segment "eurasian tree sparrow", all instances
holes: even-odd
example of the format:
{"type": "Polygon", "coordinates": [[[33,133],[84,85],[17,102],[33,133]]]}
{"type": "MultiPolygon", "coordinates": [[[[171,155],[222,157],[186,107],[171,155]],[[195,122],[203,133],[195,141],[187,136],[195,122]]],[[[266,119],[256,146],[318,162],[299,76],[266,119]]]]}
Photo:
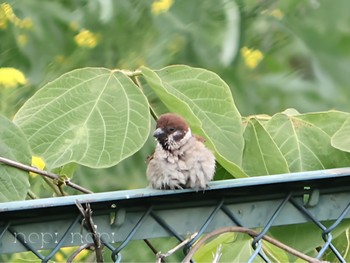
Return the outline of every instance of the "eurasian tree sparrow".
{"type": "Polygon", "coordinates": [[[192,188],[197,190],[206,188],[208,182],[212,180],[215,172],[215,158],[212,152],[206,148],[203,142],[204,140],[198,136],[192,135],[191,130],[186,122],[181,116],[172,113],[168,113],[160,116],[157,122],[156,129],[153,134],[157,141],[155,152],[149,159],[147,170],[147,176],[151,186],[156,189],[173,189],[192,188]]]}

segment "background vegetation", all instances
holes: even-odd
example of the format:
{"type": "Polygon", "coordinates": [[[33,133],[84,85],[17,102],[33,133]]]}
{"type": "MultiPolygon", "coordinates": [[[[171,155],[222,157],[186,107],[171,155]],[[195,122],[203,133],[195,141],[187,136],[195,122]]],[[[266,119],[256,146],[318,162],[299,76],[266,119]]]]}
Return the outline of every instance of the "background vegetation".
{"type": "MultiPolygon", "coordinates": [[[[349,111],[348,97],[350,96],[348,66],[350,56],[349,1],[341,0],[336,2],[311,0],[307,1],[235,1],[223,0],[218,3],[211,1],[192,0],[160,1],[114,1],[110,0],[92,1],[47,1],[27,0],[23,1],[8,1],[9,7],[3,2],[0,13],[0,67],[13,67],[23,72],[27,81],[25,85],[0,90],[1,113],[10,118],[29,97],[43,85],[66,72],[79,67],[94,66],[134,70],[143,65],[155,69],[174,64],[185,64],[209,69],[215,72],[229,84],[241,115],[260,114],[273,114],[291,107],[303,112],[337,109],[349,111]]],[[[115,167],[102,172],[111,176],[87,186],[97,191],[142,187],[146,185],[144,176],[145,166],[143,160],[151,151],[152,139],[139,154],[115,167]],[[116,174],[126,174],[133,179],[123,181],[123,176],[118,176],[118,185],[108,183],[116,174]],[[134,161],[139,164],[135,168],[134,161]]],[[[81,173],[90,174],[90,170],[82,168],[81,173]]]]}
{"type": "MultiPolygon", "coordinates": [[[[307,1],[290,0],[286,1],[239,1],[223,0],[219,2],[210,0],[116,1],[108,0],[92,1],[36,0],[2,2],[0,12],[0,113],[11,119],[24,102],[45,84],[66,72],[78,68],[90,66],[135,70],[144,65],[155,70],[171,64],[184,64],[208,69],[215,72],[228,83],[240,113],[245,116],[256,114],[272,114],[294,107],[300,112],[307,112],[334,109],[350,111],[348,100],[350,96],[348,66],[350,55],[349,0],[340,0],[336,2],[311,0],[307,1]],[[7,68],[14,68],[20,71],[12,71],[7,68]],[[8,80],[13,75],[13,81],[8,80]]],[[[112,168],[96,170],[79,166],[73,181],[96,192],[144,187],[146,183],[144,158],[153,150],[154,142],[151,137],[141,151],[112,168]],[[100,176],[101,180],[96,180],[96,174],[100,176]]],[[[32,176],[31,189],[41,197],[53,195],[51,190],[42,188],[42,181],[32,176]]]]}

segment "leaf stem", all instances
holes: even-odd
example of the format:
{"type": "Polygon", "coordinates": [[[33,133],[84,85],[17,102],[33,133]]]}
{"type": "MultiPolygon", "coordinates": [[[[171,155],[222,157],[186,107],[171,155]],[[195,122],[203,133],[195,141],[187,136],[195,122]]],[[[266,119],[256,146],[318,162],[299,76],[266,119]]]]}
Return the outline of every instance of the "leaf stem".
{"type": "MultiPolygon", "coordinates": [[[[33,172],[41,175],[47,178],[49,178],[53,180],[60,180],[60,176],[56,174],[46,171],[38,169],[38,168],[23,164],[6,158],[0,156],[0,162],[13,167],[29,172],[33,172]]],[[[83,193],[89,194],[93,192],[81,186],[74,183],[69,180],[66,180],[64,184],[68,186],[83,193]]]]}
{"type": "Polygon", "coordinates": [[[52,180],[49,179],[44,176],[42,177],[43,179],[47,184],[54,192],[56,196],[62,196],[60,192],[57,188],[56,184],[53,183],[52,180]]]}
{"type": "Polygon", "coordinates": [[[97,233],[96,226],[93,221],[92,216],[93,211],[92,210],[89,203],[85,204],[85,209],[80,202],[76,201],[76,205],[78,209],[84,218],[84,223],[86,226],[88,230],[92,235],[92,237],[94,244],[96,256],[96,262],[98,263],[102,263],[104,262],[103,255],[103,248],[104,246],[100,238],[100,235],[97,233]]]}
{"type": "Polygon", "coordinates": [[[30,190],[28,190],[27,195],[30,199],[38,199],[38,197],[34,194],[36,193],[34,193],[30,190]]]}

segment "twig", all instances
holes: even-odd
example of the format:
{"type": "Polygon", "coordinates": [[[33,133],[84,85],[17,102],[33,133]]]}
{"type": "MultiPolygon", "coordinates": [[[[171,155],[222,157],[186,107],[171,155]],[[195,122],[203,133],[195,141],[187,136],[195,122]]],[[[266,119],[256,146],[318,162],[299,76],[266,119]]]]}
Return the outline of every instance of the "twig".
{"type": "MultiPolygon", "coordinates": [[[[56,174],[46,171],[38,169],[38,168],[23,164],[3,157],[0,157],[0,162],[13,167],[29,172],[33,172],[54,180],[60,180],[60,177],[56,174]]],[[[70,181],[71,180],[67,180],[63,183],[68,186],[81,192],[89,194],[93,192],[85,188],[70,181]]]]}
{"type": "Polygon", "coordinates": [[[156,263],[160,263],[163,259],[171,255],[179,249],[188,243],[197,236],[198,232],[196,232],[176,246],[170,250],[168,252],[163,254],[164,253],[158,252],[156,255],[156,263]]]}
{"type": "Polygon", "coordinates": [[[55,195],[57,196],[61,196],[61,194],[59,190],[57,185],[53,183],[53,180],[48,178],[44,176],[42,176],[42,178],[49,187],[53,190],[55,195]]]}
{"type": "Polygon", "coordinates": [[[101,240],[96,230],[96,228],[93,222],[92,217],[92,210],[89,204],[86,204],[86,209],[84,209],[82,205],[76,200],[76,205],[80,212],[83,216],[85,220],[84,219],[85,226],[86,224],[88,231],[92,232],[92,238],[93,238],[96,256],[96,261],[99,263],[104,263],[102,250],[103,246],[101,240]]]}
{"type": "MultiPolygon", "coordinates": [[[[253,230],[247,228],[239,227],[224,227],[215,230],[209,233],[197,242],[192,248],[183,260],[182,263],[189,263],[193,256],[202,245],[209,239],[217,235],[218,235],[229,232],[245,233],[253,237],[255,237],[259,235],[259,233],[253,230]]],[[[313,263],[320,263],[323,262],[319,260],[302,253],[292,248],[277,240],[265,235],[262,239],[291,254],[308,262],[313,263]]]]}
{"type": "Polygon", "coordinates": [[[69,258],[68,257],[67,263],[72,263],[76,256],[78,256],[79,253],[86,249],[93,248],[94,248],[94,244],[92,243],[86,243],[88,244],[84,244],[75,250],[69,258]]]}

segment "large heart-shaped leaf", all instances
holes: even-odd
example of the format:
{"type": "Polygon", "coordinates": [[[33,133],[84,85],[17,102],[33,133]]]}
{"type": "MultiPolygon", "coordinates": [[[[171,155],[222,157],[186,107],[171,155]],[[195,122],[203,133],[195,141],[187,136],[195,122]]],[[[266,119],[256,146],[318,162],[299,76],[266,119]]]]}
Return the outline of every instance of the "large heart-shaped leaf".
{"type": "Polygon", "coordinates": [[[245,172],[249,175],[265,175],[283,173],[288,173],[289,171],[287,162],[280,150],[270,135],[266,130],[261,124],[258,119],[252,117],[247,119],[247,125],[245,129],[244,135],[245,141],[245,146],[243,158],[243,168],[245,172]]]}
{"type": "MultiPolygon", "coordinates": [[[[28,143],[22,131],[10,121],[0,115],[0,156],[25,164],[30,165],[31,155],[28,143]]],[[[0,202],[3,202],[19,200],[24,200],[29,188],[28,173],[24,171],[14,168],[4,164],[0,164],[0,202]]]]}
{"type": "Polygon", "coordinates": [[[145,67],[140,68],[144,77],[149,85],[169,111],[178,113],[186,118],[194,132],[205,137],[210,147],[215,150],[218,162],[235,177],[245,177],[246,175],[240,168],[244,144],[242,133],[241,117],[234,103],[229,87],[219,76],[212,72],[202,69],[181,65],[167,67],[158,71],[153,71],[145,67]]]}
{"type": "Polygon", "coordinates": [[[332,136],[331,141],[332,146],[338,149],[343,151],[350,152],[350,116],[343,124],[337,132],[332,136]]]}
{"type": "Polygon", "coordinates": [[[275,115],[266,123],[265,127],[281,151],[288,163],[290,172],[295,172],[348,166],[350,159],[350,155],[344,152],[338,150],[331,146],[331,137],[341,125],[348,114],[332,111],[330,112],[325,112],[294,115],[287,115],[283,113],[279,113],[275,115]]]}
{"type": "Polygon", "coordinates": [[[146,98],[138,87],[126,76],[120,71],[101,68],[83,68],[68,73],[46,85],[27,101],[15,116],[15,121],[22,129],[26,135],[34,153],[44,158],[50,170],[68,163],[74,162],[94,168],[107,167],[114,165],[134,153],[142,147],[148,136],[150,128],[150,119],[148,105],[146,98]]]}

